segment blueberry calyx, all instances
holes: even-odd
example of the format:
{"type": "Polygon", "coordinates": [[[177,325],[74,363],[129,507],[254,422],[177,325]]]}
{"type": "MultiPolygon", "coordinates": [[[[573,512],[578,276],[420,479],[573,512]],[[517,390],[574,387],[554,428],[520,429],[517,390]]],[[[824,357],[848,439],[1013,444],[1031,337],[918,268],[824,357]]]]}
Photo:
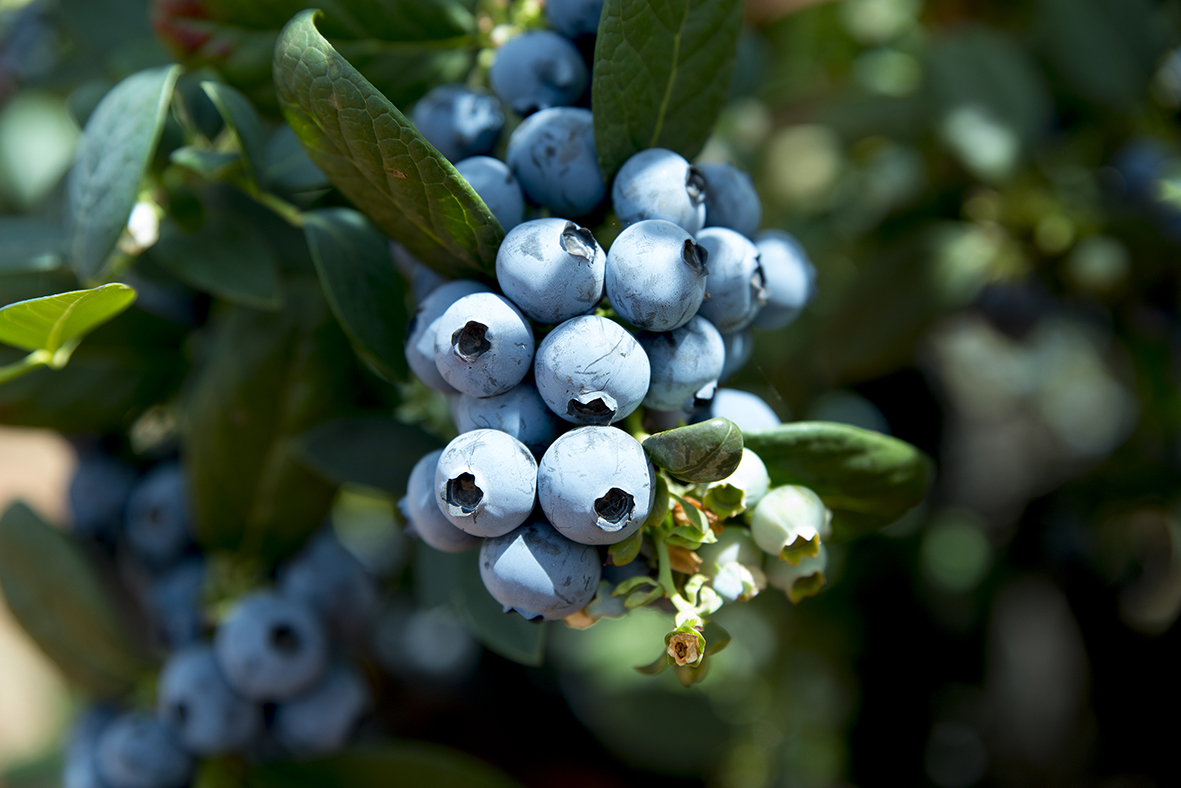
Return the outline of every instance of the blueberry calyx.
{"type": "Polygon", "coordinates": [[[564,251],[573,256],[578,257],[585,261],[590,261],[594,259],[597,248],[597,243],[591,231],[572,222],[568,222],[560,235],[560,243],[564,251]]]}
{"type": "Polygon", "coordinates": [[[447,501],[455,515],[462,514],[470,514],[477,509],[483,497],[483,491],[476,485],[474,475],[465,472],[447,482],[446,495],[447,501]]]}
{"type": "Polygon", "coordinates": [[[580,417],[581,423],[595,425],[609,425],[617,413],[617,405],[613,397],[604,392],[590,392],[569,400],[567,404],[567,415],[580,417]]]}
{"type": "Polygon", "coordinates": [[[594,509],[599,518],[598,526],[606,531],[617,531],[629,522],[634,508],[634,499],[632,495],[618,488],[613,487],[604,495],[594,502],[594,509]]]}
{"type": "Polygon", "coordinates": [[[299,651],[301,645],[298,633],[289,625],[285,623],[281,623],[272,628],[270,634],[270,639],[271,643],[278,652],[285,654],[293,654],[299,651]]]}
{"type": "Polygon", "coordinates": [[[469,321],[460,329],[452,334],[452,344],[457,355],[466,361],[472,362],[493,347],[486,337],[487,325],[474,321],[469,321]]]}
{"type": "Polygon", "coordinates": [[[687,264],[701,277],[708,276],[709,271],[706,265],[708,258],[708,251],[702,246],[696,243],[691,239],[686,239],[683,244],[682,253],[682,259],[687,264]]]}
{"type": "Polygon", "coordinates": [[[704,385],[694,394],[693,403],[693,408],[698,408],[708,406],[713,400],[718,387],[718,381],[714,380],[704,385]]]}
{"type": "Polygon", "coordinates": [[[706,198],[706,183],[704,175],[697,167],[692,165],[688,167],[686,179],[686,191],[694,207],[702,204],[706,198]]]}

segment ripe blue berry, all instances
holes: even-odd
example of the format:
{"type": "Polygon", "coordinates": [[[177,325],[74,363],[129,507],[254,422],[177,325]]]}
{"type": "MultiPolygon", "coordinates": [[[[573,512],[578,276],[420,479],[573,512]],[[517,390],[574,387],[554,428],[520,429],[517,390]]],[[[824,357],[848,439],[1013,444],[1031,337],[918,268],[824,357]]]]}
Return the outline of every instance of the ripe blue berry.
{"type": "Polygon", "coordinates": [[[762,216],[761,202],[749,174],[728,163],[704,163],[696,166],[704,179],[706,216],[705,226],[728,228],[748,237],[753,237],[761,222],[762,216]]]}
{"type": "Polygon", "coordinates": [[[681,328],[661,333],[641,332],[637,337],[649,360],[651,367],[651,382],[643,403],[646,407],[661,411],[687,410],[699,406],[712,399],[724,367],[725,357],[725,346],[722,336],[709,321],[699,316],[695,316],[681,328]]]}
{"type": "Polygon", "coordinates": [[[309,689],[323,673],[327,665],[328,649],[326,633],[314,611],[306,605],[271,592],[259,591],[244,597],[214,635],[214,649],[222,673],[235,691],[250,700],[271,701],[293,697],[309,689]]]}
{"type": "Polygon", "coordinates": [[[520,186],[508,166],[498,159],[488,156],[473,156],[455,163],[455,168],[478,194],[505,230],[510,230],[521,223],[524,217],[524,197],[520,186]]]}
{"type": "Polygon", "coordinates": [[[361,718],[371,705],[369,688],[362,677],[352,668],[340,664],[331,666],[321,680],[307,692],[299,696],[277,704],[273,727],[276,738],[292,754],[302,757],[326,755],[338,751],[344,747],[361,718]]]}
{"type": "Polygon", "coordinates": [[[491,429],[505,432],[523,443],[536,455],[540,455],[560,433],[560,423],[556,416],[546,405],[532,383],[524,382],[505,393],[488,398],[478,398],[462,395],[458,398],[455,413],[455,423],[458,430],[462,433],[477,429],[491,429]]]}
{"type": "Polygon", "coordinates": [[[99,450],[82,454],[69,488],[69,502],[72,513],[75,532],[93,537],[113,538],[123,523],[126,504],[136,481],[137,475],[135,469],[118,459],[99,450]]]}
{"type": "Polygon", "coordinates": [[[442,376],[435,362],[435,338],[438,320],[454,302],[467,295],[490,291],[486,285],[472,280],[455,280],[440,285],[421,301],[408,326],[405,353],[408,365],[416,377],[427,386],[447,394],[459,393],[442,376]]]}
{"type": "Polygon", "coordinates": [[[658,332],[670,331],[687,323],[700,307],[706,291],[707,264],[708,252],[679,225],[664,220],[650,220],[636,223],[624,230],[614,241],[608,254],[605,281],[606,295],[612,307],[624,320],[641,329],[658,332]]]}
{"type": "Polygon", "coordinates": [[[725,347],[725,362],[719,381],[724,382],[730,378],[746,365],[753,354],[754,346],[754,338],[750,329],[729,333],[721,334],[725,347]]]}
{"type": "Polygon", "coordinates": [[[126,531],[130,546],[137,556],[150,566],[157,569],[165,568],[178,560],[190,542],[190,520],[187,484],[182,468],[177,462],[162,463],[152,469],[133,490],[128,501],[126,531]]]}
{"type": "Polygon", "coordinates": [[[521,381],[529,371],[534,351],[534,339],[532,329],[524,315],[507,298],[491,293],[476,293],[460,299],[450,306],[437,321],[435,332],[435,363],[442,377],[458,391],[477,397],[491,396],[506,392],[521,381]]]}
{"type": "Polygon", "coordinates": [[[607,425],[624,418],[639,406],[648,389],[650,378],[649,362],[638,342],[616,322],[597,316],[583,316],[566,321],[549,333],[538,348],[534,364],[535,381],[541,397],[552,411],[565,420],[576,424],[607,425]]]}
{"type": "Polygon", "coordinates": [[[769,405],[755,394],[735,389],[719,388],[710,405],[706,418],[724,417],[738,426],[744,433],[773,429],[781,424],[779,417],[769,405]]]}
{"type": "Polygon", "coordinates": [[[548,209],[556,215],[572,218],[586,216],[598,207],[606,195],[606,188],[594,144],[592,114],[590,110],[572,107],[553,107],[526,118],[511,134],[506,153],[506,160],[529,200],[548,209]]]}
{"type": "Polygon", "coordinates": [[[497,50],[495,60],[488,74],[489,84],[504,103],[520,115],[526,115],[548,108],[574,104],[585,90],[589,76],[587,67],[576,47],[560,35],[551,31],[540,30],[525,33],[507,42],[497,50]]]}
{"type": "Polygon", "coordinates": [[[594,547],[576,543],[563,536],[544,521],[534,521],[502,536],[484,541],[480,554],[480,573],[485,586],[506,612],[513,610],[528,620],[552,620],[561,619],[583,608],[594,598],[601,575],[601,567],[597,551],[594,547]]]}
{"type": "Polygon", "coordinates": [[[562,534],[573,541],[588,545],[613,544],[627,538],[642,526],[651,510],[655,488],[655,473],[641,445],[629,434],[616,428],[590,426],[576,429],[559,437],[544,454],[538,470],[538,500],[550,523],[562,534]]]}
{"type": "Polygon", "coordinates": [[[700,314],[710,320],[723,334],[739,331],[751,325],[766,300],[764,273],[759,263],[758,249],[748,238],[732,230],[719,227],[710,227],[698,233],[698,242],[708,250],[710,271],[707,284],[707,293],[701,305],[700,314]]]}
{"type": "Polygon", "coordinates": [[[379,594],[373,579],[354,555],[347,550],[328,529],[310,539],[301,552],[280,568],[278,579],[278,589],[283,596],[300,601],[315,610],[333,635],[347,639],[357,638],[366,630],[376,616],[379,600],[379,594]]]}
{"type": "Polygon", "coordinates": [[[98,742],[96,753],[97,774],[103,784],[109,788],[180,788],[188,783],[193,771],[194,764],[170,729],[152,717],[139,712],[131,712],[121,716],[107,725],[98,742]]]}
{"type": "Polygon", "coordinates": [[[91,704],[72,724],[66,742],[62,778],[63,788],[105,788],[97,772],[97,763],[96,752],[104,729],[119,715],[115,709],[105,704],[91,704]]]}
{"type": "Polygon", "coordinates": [[[758,235],[755,240],[765,278],[767,297],[766,303],[754,322],[753,326],[764,329],[777,329],[790,324],[802,311],[815,295],[816,270],[797,240],[787,233],[776,230],[768,230],[758,235]]]}
{"type": "Polygon", "coordinates": [[[497,281],[505,295],[530,318],[542,323],[553,324],[593,311],[602,299],[606,256],[590,231],[572,222],[556,218],[544,218],[523,223],[507,234],[498,251],[496,261],[497,281]]]}
{"type": "Polygon", "coordinates": [[[620,222],[626,227],[640,221],[658,219],[672,222],[680,226],[691,235],[695,235],[704,225],[706,218],[704,182],[700,172],[679,154],[665,148],[649,148],[632,155],[618,170],[612,188],[612,206],[620,222]]]}
{"type": "Polygon", "coordinates": [[[201,644],[175,652],[162,667],[157,688],[157,716],[173,729],[186,749],[196,755],[216,755],[244,749],[263,729],[262,707],[241,697],[233,691],[219,669],[211,647],[201,644]]]}
{"type": "Polygon", "coordinates": [[[163,573],[152,582],[149,591],[148,612],[164,644],[171,649],[178,649],[199,639],[205,626],[202,609],[204,584],[206,575],[204,561],[199,558],[191,558],[183,561],[163,573]]]}
{"type": "Polygon", "coordinates": [[[595,35],[598,29],[604,0],[548,0],[545,4],[545,14],[550,27],[567,38],[574,39],[588,35],[595,35]]]}
{"type": "Polygon", "coordinates": [[[432,89],[416,103],[411,114],[411,120],[420,133],[446,158],[454,162],[473,156],[490,154],[496,146],[504,124],[504,114],[496,97],[486,92],[475,90],[460,84],[445,84],[432,89]]]}
{"type": "Polygon", "coordinates": [[[522,443],[506,433],[487,429],[477,429],[460,435],[451,441],[440,456],[435,474],[435,495],[440,510],[453,525],[470,534],[483,537],[498,536],[511,531],[527,519],[535,504],[537,465],[532,453],[522,443]]]}
{"type": "Polygon", "coordinates": [[[420,539],[432,548],[443,552],[456,553],[465,551],[479,544],[481,540],[456,527],[442,512],[436,498],[434,481],[439,458],[444,451],[440,448],[425,455],[415,464],[408,479],[406,495],[398,505],[407,521],[404,531],[406,535],[420,539]]]}

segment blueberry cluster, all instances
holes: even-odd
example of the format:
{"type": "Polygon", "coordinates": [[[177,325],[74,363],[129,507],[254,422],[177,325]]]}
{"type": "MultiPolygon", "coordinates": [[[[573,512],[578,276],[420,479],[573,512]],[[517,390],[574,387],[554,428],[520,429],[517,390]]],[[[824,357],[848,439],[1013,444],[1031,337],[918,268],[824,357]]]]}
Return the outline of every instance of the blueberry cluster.
{"type": "Polygon", "coordinates": [[[194,545],[186,481],[182,465],[174,460],[158,462],[144,472],[103,450],[84,450],[69,492],[76,534],[97,544],[111,558],[150,625],[149,639],[166,655],[155,686],[155,711],[105,704],[92,706],[76,723],[68,743],[64,776],[65,788],[179,788],[190,783],[198,758],[234,753],[260,757],[324,755],[342,749],[371,704],[369,686],[352,662],[355,647],[375,619],[379,599],[376,585],[361,564],[326,530],[311,538],[297,555],[278,567],[272,588],[251,590],[226,603],[229,611],[213,626],[209,596],[213,560],[194,545]]]}
{"type": "MultiPolygon", "coordinates": [[[[507,230],[496,257],[494,285],[473,280],[443,281],[401,250],[396,253],[420,300],[404,346],[409,367],[424,385],[449,397],[458,438],[416,463],[401,504],[409,533],[436,549],[455,553],[480,546],[481,579],[503,608],[533,620],[574,618],[602,593],[603,563],[623,564],[621,544],[676,518],[669,505],[685,500],[712,523],[753,510],[768,486],[766,469],[752,482],[761,492],[725,487],[742,500],[712,507],[709,489],[685,488],[656,469],[639,441],[645,431],[724,416],[746,432],[778,426],[776,413],[753,393],[717,388],[750,358],[753,328],[776,329],[791,323],[813,296],[815,271],[797,241],[780,230],[759,231],[762,207],[750,175],[728,163],[693,164],[671,149],[649,148],[630,157],[609,182],[600,169],[593,138],[593,114],[585,105],[589,71],[578,45],[597,30],[601,1],[550,2],[545,7],[552,30],[527,31],[501,45],[487,74],[490,92],[458,84],[438,87],[420,101],[411,116],[419,131],[454,165],[507,230]],[[606,249],[589,224],[620,229],[606,249]],[[501,129],[514,113],[524,117],[501,146],[501,129]]],[[[716,529],[777,555],[796,542],[797,528],[769,515],[773,525],[716,529]]],[[[716,543],[711,566],[734,563],[711,528],[698,537],[674,536],[688,549],[716,543]]],[[[733,569],[703,577],[724,596],[749,598],[733,588],[733,569]]],[[[766,585],[761,569],[748,561],[759,575],[749,587],[766,585]]]]}

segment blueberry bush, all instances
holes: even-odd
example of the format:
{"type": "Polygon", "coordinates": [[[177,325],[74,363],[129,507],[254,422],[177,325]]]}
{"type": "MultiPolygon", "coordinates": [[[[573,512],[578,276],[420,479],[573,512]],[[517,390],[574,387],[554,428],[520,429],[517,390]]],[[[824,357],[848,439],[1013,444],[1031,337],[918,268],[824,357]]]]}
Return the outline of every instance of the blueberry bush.
{"type": "Polygon", "coordinates": [[[33,0],[0,14],[0,423],[60,431],[77,451],[67,523],[54,524],[20,501],[0,517],[0,591],[17,622],[71,683],[76,709],[55,753],[11,776],[12,784],[150,788],[373,784],[508,786],[557,784],[769,786],[901,781],[951,787],[1170,774],[1113,730],[1128,711],[1103,678],[1164,645],[1181,608],[1178,511],[1179,413],[1177,110],[1181,103],[1181,8],[1174,2],[923,3],[919,0],[597,0],[335,0],[316,9],[283,0],[33,0]]]}

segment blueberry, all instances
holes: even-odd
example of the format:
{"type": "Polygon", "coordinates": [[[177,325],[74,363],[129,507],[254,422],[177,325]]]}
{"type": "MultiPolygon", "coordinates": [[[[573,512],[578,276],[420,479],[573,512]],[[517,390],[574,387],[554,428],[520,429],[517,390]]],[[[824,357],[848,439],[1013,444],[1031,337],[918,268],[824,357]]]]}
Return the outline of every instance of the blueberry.
{"type": "Polygon", "coordinates": [[[290,753],[303,757],[326,755],[340,750],[346,745],[359,720],[371,706],[371,696],[367,684],[357,671],[347,666],[337,664],[330,667],[321,680],[306,693],[277,704],[273,726],[276,738],[290,753]]]}
{"type": "Polygon", "coordinates": [[[604,0],[547,0],[545,7],[545,14],[550,27],[567,38],[576,39],[584,36],[597,34],[604,0]]]}
{"type": "Polygon", "coordinates": [[[523,192],[514,175],[505,163],[489,156],[474,156],[461,160],[454,165],[456,169],[476,192],[506,231],[511,230],[523,221],[525,208],[523,192]]]}
{"type": "Polygon", "coordinates": [[[439,508],[451,523],[469,534],[487,537],[504,535],[525,521],[534,507],[536,496],[537,464],[532,454],[521,442],[506,433],[487,429],[477,429],[460,435],[450,442],[439,459],[435,474],[435,495],[439,508]]]}
{"type": "Polygon", "coordinates": [[[503,394],[485,398],[477,398],[462,394],[458,399],[455,415],[456,428],[462,433],[477,429],[492,429],[505,432],[523,443],[536,455],[540,455],[560,433],[560,422],[544,402],[533,384],[524,382],[503,394]]]}
{"type": "Polygon", "coordinates": [[[611,305],[622,318],[638,328],[656,332],[669,331],[682,326],[699,310],[706,291],[708,252],[680,226],[663,220],[650,220],[636,223],[625,229],[613,242],[608,254],[605,281],[606,295],[611,305]]]}
{"type": "Polygon", "coordinates": [[[109,539],[113,538],[123,523],[126,504],[136,481],[137,475],[135,469],[118,459],[100,450],[82,454],[69,487],[69,501],[73,516],[74,529],[76,533],[109,539]]]}
{"type": "Polygon", "coordinates": [[[310,688],[322,675],[327,663],[328,645],[324,628],[314,611],[305,604],[267,591],[257,591],[243,598],[214,634],[214,647],[219,666],[233,689],[248,699],[259,701],[280,700],[296,696],[310,688]]]}
{"type": "Polygon", "coordinates": [[[754,348],[754,338],[751,329],[746,329],[736,332],[721,334],[725,348],[725,360],[722,373],[719,378],[719,382],[725,382],[745,366],[752,356],[754,348]]]}
{"type": "Polygon", "coordinates": [[[597,315],[572,318],[558,326],[545,337],[538,348],[534,363],[534,372],[537,388],[546,405],[561,418],[576,424],[607,425],[624,418],[639,406],[649,388],[650,364],[639,343],[617,323],[597,315]]]}
{"type": "Polygon", "coordinates": [[[157,464],[134,488],[128,501],[126,529],[129,544],[136,555],[151,567],[157,569],[165,568],[179,559],[190,542],[191,534],[187,482],[179,462],[157,464]]]}
{"type": "Polygon", "coordinates": [[[706,217],[705,226],[728,228],[748,237],[753,237],[759,227],[762,217],[762,208],[760,199],[749,174],[728,163],[706,163],[696,165],[704,180],[706,217]]]}
{"type": "Polygon", "coordinates": [[[691,235],[695,235],[704,225],[706,214],[704,183],[701,173],[679,154],[665,148],[649,148],[632,155],[618,170],[612,188],[612,206],[620,222],[626,227],[641,221],[655,219],[669,221],[679,225],[691,235]]]}
{"type": "Polygon", "coordinates": [[[406,496],[399,502],[399,506],[407,521],[405,533],[409,536],[418,538],[434,549],[449,553],[463,552],[479,544],[481,540],[456,527],[442,512],[436,500],[434,480],[438,461],[444,450],[439,449],[424,455],[415,465],[407,481],[406,496]]]}
{"type": "Polygon", "coordinates": [[[499,100],[489,93],[469,88],[461,84],[446,84],[434,88],[422,97],[413,108],[411,119],[415,127],[440,153],[453,162],[473,156],[490,154],[496,146],[504,124],[504,116],[499,100]]]}
{"type": "Polygon", "coordinates": [[[447,382],[460,392],[479,397],[490,396],[506,392],[521,381],[529,371],[534,352],[534,339],[532,329],[524,315],[507,298],[491,293],[476,293],[461,298],[449,307],[438,320],[435,332],[435,362],[440,373],[447,382]]]}
{"type": "Polygon", "coordinates": [[[636,337],[649,359],[651,367],[651,382],[643,403],[645,407],[663,411],[688,410],[712,400],[725,362],[725,347],[722,336],[710,322],[699,316],[695,316],[681,328],[661,333],[642,332],[636,337]]]}
{"type": "Polygon", "coordinates": [[[554,107],[537,113],[525,119],[513,132],[508,143],[505,160],[514,173],[529,200],[548,209],[556,215],[574,218],[590,215],[602,202],[607,192],[594,143],[591,110],[569,107],[554,107]]]}
{"type": "Polygon", "coordinates": [[[75,720],[66,739],[62,780],[64,788],[104,788],[98,775],[96,755],[98,744],[104,730],[118,715],[116,709],[104,704],[93,704],[75,720]]]}
{"type": "Polygon", "coordinates": [[[549,522],[562,534],[573,541],[587,545],[613,544],[629,537],[642,526],[651,510],[655,492],[655,473],[641,445],[629,434],[616,428],[590,426],[576,429],[559,437],[546,452],[538,467],[538,500],[549,522]]]}
{"type": "Polygon", "coordinates": [[[710,226],[698,234],[698,242],[708,250],[710,271],[707,283],[707,293],[702,302],[699,313],[711,321],[723,334],[739,331],[751,325],[766,300],[765,280],[763,270],[760,265],[758,248],[746,237],[730,229],[710,226]]]}
{"type": "Polygon", "coordinates": [[[787,233],[776,230],[768,230],[759,234],[755,240],[765,279],[766,303],[752,324],[756,327],[771,330],[783,327],[792,322],[815,296],[816,270],[798,241],[787,233]]]}
{"type": "Polygon", "coordinates": [[[389,251],[399,272],[410,282],[413,296],[416,303],[420,303],[431,293],[440,286],[449,281],[446,277],[428,266],[408,251],[401,243],[391,240],[389,244],[389,251]]]}
{"type": "Polygon", "coordinates": [[[263,729],[262,707],[241,697],[233,691],[219,669],[211,647],[201,643],[176,652],[163,665],[157,687],[157,717],[175,731],[180,741],[189,752],[200,756],[221,754],[244,749],[263,729]]]}
{"type": "Polygon", "coordinates": [[[366,630],[376,616],[379,599],[379,594],[375,582],[357,558],[344,547],[330,530],[324,530],[309,540],[301,552],[279,569],[277,588],[283,596],[303,602],[318,613],[330,632],[335,636],[346,639],[355,639],[366,630]]]}
{"type": "Polygon", "coordinates": [[[530,318],[541,323],[554,324],[593,311],[602,300],[606,256],[590,231],[572,222],[556,218],[544,218],[523,223],[506,235],[497,253],[496,272],[498,283],[505,295],[530,318]]]}
{"type": "Polygon", "coordinates": [[[148,605],[150,615],[163,643],[170,649],[175,649],[188,645],[201,637],[204,628],[203,595],[206,574],[204,562],[198,557],[182,561],[153,580],[150,587],[148,605]]]}
{"type": "Polygon", "coordinates": [[[480,551],[480,573],[485,586],[496,601],[504,607],[505,612],[512,610],[528,620],[552,620],[561,619],[583,608],[594,598],[601,575],[601,567],[597,551],[594,547],[573,542],[562,535],[544,521],[534,521],[502,536],[486,540],[480,551]]]}
{"type": "Polygon", "coordinates": [[[773,429],[781,424],[779,417],[769,405],[755,394],[735,389],[719,388],[708,410],[707,418],[724,417],[736,424],[744,433],[773,429]]]}
{"type": "Polygon", "coordinates": [[[96,753],[97,771],[101,782],[110,788],[180,788],[189,782],[195,765],[182,747],[173,731],[159,721],[144,713],[132,712],[124,714],[107,725],[99,740],[96,753]]]}
{"type": "Polygon", "coordinates": [[[589,76],[587,67],[577,48],[559,34],[544,30],[525,33],[507,42],[497,50],[496,57],[488,74],[489,85],[506,105],[521,115],[528,115],[539,110],[575,104],[586,88],[589,76]]]}
{"type": "Polygon", "coordinates": [[[467,295],[491,291],[486,285],[472,280],[456,280],[440,285],[421,301],[407,329],[405,352],[408,365],[416,377],[430,388],[449,394],[458,393],[443,377],[435,364],[435,337],[438,320],[454,302],[467,295]]]}

